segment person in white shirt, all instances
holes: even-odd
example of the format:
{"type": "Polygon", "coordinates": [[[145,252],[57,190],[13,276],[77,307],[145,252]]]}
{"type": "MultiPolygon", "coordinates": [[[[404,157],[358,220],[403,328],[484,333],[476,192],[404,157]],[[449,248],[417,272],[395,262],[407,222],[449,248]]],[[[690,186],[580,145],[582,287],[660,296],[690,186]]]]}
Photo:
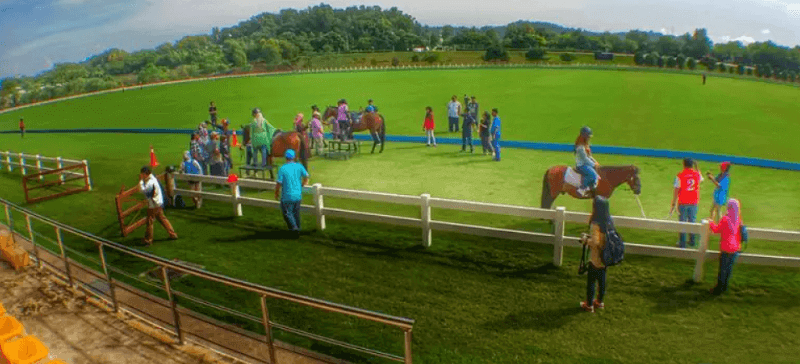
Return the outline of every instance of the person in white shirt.
{"type": "Polygon", "coordinates": [[[146,223],[146,230],[143,242],[148,246],[152,244],[153,240],[153,222],[157,219],[162,226],[167,230],[170,239],[174,240],[178,237],[170,223],[165,216],[163,212],[163,193],[159,184],[155,176],[153,176],[149,167],[145,166],[140,169],[140,189],[145,196],[148,204],[146,223]]]}
{"type": "Polygon", "coordinates": [[[457,96],[453,95],[450,102],[447,104],[448,116],[448,128],[449,132],[459,132],[459,117],[462,113],[462,107],[461,103],[457,101],[457,96]]]}

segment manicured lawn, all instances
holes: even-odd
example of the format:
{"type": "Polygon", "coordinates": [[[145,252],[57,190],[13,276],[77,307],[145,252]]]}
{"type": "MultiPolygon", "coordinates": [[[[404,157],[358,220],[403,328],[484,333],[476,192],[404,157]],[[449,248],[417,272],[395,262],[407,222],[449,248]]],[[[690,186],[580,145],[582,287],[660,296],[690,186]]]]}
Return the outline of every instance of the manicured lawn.
{"type": "MultiPolygon", "coordinates": [[[[414,363],[647,362],[710,363],[797,362],[800,281],[796,270],[736,265],[730,294],[716,299],[706,294],[716,276],[716,261],[708,262],[704,284],[684,284],[693,272],[694,261],[630,256],[623,265],[610,270],[606,311],[592,316],[576,309],[585,289],[585,277],[576,275],[579,250],[567,248],[562,268],[553,268],[551,246],[434,232],[432,248],[420,249],[420,229],[329,219],[326,232],[313,231],[314,219],[306,215],[302,222],[309,233],[294,241],[283,234],[284,224],[277,211],[245,207],[243,217],[233,218],[231,205],[206,201],[202,210],[168,210],[168,215],[182,239],[172,242],[156,227],[156,244],[147,248],[140,245],[141,230],[124,239],[120,237],[113,205],[114,193],[137,182],[138,168],[148,162],[149,145],[153,145],[162,164],[176,164],[189,143],[186,135],[30,134],[21,140],[18,135],[0,135],[0,149],[89,160],[96,190],[30,206],[33,210],[81,229],[163,256],[199,263],[212,271],[257,283],[357,307],[417,319],[414,331],[414,363]]],[[[250,107],[260,106],[275,125],[288,128],[293,114],[346,96],[353,106],[372,96],[389,120],[389,134],[419,135],[422,110],[428,103],[437,108],[439,131],[445,128],[444,105],[449,94],[476,93],[483,107],[501,108],[505,139],[571,142],[580,126],[589,123],[596,131],[595,143],[724,153],[797,161],[796,149],[784,137],[798,130],[792,112],[794,88],[717,78],[703,88],[694,77],[650,73],[542,70],[387,72],[269,77],[160,87],[69,101],[0,115],[5,130],[22,114],[31,128],[191,127],[204,118],[207,101],[216,100],[222,117],[230,116],[236,125],[246,122],[250,107]],[[730,132],[728,138],[716,137],[720,128],[730,132]]],[[[457,146],[390,143],[382,155],[362,155],[347,161],[311,160],[312,182],[336,187],[532,206],[539,206],[542,174],[550,165],[574,163],[572,154],[505,149],[501,164],[480,155],[459,154],[457,146]]],[[[744,222],[751,226],[795,230],[800,226],[800,185],[794,172],[735,166],[731,194],[742,201],[744,222]]],[[[401,332],[271,300],[270,309],[274,321],[364,346],[401,353],[401,332]]],[[[649,217],[666,218],[679,161],[598,155],[604,165],[635,164],[640,167],[643,189],[641,200],[649,217]]],[[[258,297],[187,278],[175,284],[178,290],[258,316],[258,297]]],[[[546,222],[434,209],[433,219],[548,232],[546,222]]],[[[419,217],[419,208],[328,198],[325,206],[419,217]]],[[[672,246],[676,235],[623,229],[627,242],[672,246]]],[[[277,338],[358,362],[382,362],[279,333],[277,338]]],[[[21,179],[16,173],[0,172],[0,197],[22,203],[21,179]]],[[[747,252],[800,256],[798,244],[754,241],[747,252]]],[[[612,214],[639,216],[638,206],[626,187],[612,197],[612,214]]],[[[109,253],[111,265],[137,275],[151,267],[147,264],[109,253]]],[[[559,196],[554,205],[587,212],[588,203],[559,196]]],[[[712,188],[707,182],[701,189],[700,217],[707,217],[712,188]]],[[[67,238],[68,246],[96,257],[96,247],[67,238]]],[[[578,224],[568,226],[569,235],[576,235],[586,227],[578,224]]],[[[702,170],[716,172],[717,166],[700,162],[702,170]]],[[[259,326],[241,322],[242,326],[258,332],[259,326]]],[[[202,310],[212,316],[226,318],[220,313],[202,310]]]]}

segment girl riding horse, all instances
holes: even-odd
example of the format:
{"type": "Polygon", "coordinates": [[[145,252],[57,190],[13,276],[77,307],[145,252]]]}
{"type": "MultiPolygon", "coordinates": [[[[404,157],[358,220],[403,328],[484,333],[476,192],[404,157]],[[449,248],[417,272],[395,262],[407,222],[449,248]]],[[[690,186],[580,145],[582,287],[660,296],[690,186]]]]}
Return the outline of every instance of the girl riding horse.
{"type": "Polygon", "coordinates": [[[590,141],[592,136],[592,131],[587,125],[580,129],[580,133],[575,143],[576,170],[582,175],[582,181],[581,186],[577,192],[582,196],[586,196],[586,192],[590,189],[595,189],[599,176],[596,169],[600,165],[592,156],[590,145],[590,141]]]}

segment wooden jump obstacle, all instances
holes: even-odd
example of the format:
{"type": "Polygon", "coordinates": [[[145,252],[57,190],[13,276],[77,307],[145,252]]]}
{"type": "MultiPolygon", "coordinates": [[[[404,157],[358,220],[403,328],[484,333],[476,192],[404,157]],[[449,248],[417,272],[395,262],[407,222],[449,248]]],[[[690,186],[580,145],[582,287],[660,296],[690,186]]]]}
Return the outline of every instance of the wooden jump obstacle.
{"type": "Polygon", "coordinates": [[[56,169],[44,170],[34,174],[27,174],[23,175],[22,183],[26,201],[28,203],[35,203],[77,193],[91,190],[91,185],[89,177],[88,166],[84,160],[82,163],[56,169]],[[79,187],[67,188],[66,190],[43,196],[35,197],[31,197],[30,191],[41,189],[47,189],[57,186],[62,186],[72,181],[81,181],[82,183],[79,187]],[[48,176],[56,176],[57,179],[48,181],[48,176]]]}
{"type": "MultiPolygon", "coordinates": [[[[141,193],[139,185],[137,185],[127,190],[124,185],[121,188],[120,193],[115,196],[115,202],[117,214],[122,236],[126,237],[131,233],[146,223],[146,216],[131,222],[129,225],[125,223],[126,218],[144,208],[147,208],[147,201],[141,193]],[[135,204],[123,210],[123,205],[130,202],[135,202],[135,204]]],[[[155,176],[160,180],[162,187],[166,187],[167,183],[168,173],[155,176]]],[[[162,192],[168,195],[172,194],[165,189],[162,192]]]]}

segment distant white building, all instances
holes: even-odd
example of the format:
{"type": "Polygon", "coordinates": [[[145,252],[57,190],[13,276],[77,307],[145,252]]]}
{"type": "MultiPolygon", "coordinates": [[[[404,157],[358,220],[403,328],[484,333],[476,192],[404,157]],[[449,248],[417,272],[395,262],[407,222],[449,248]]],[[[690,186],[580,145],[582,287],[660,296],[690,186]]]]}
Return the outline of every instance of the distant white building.
{"type": "Polygon", "coordinates": [[[428,51],[428,48],[423,46],[420,46],[413,48],[413,52],[421,53],[424,52],[428,51]]]}

